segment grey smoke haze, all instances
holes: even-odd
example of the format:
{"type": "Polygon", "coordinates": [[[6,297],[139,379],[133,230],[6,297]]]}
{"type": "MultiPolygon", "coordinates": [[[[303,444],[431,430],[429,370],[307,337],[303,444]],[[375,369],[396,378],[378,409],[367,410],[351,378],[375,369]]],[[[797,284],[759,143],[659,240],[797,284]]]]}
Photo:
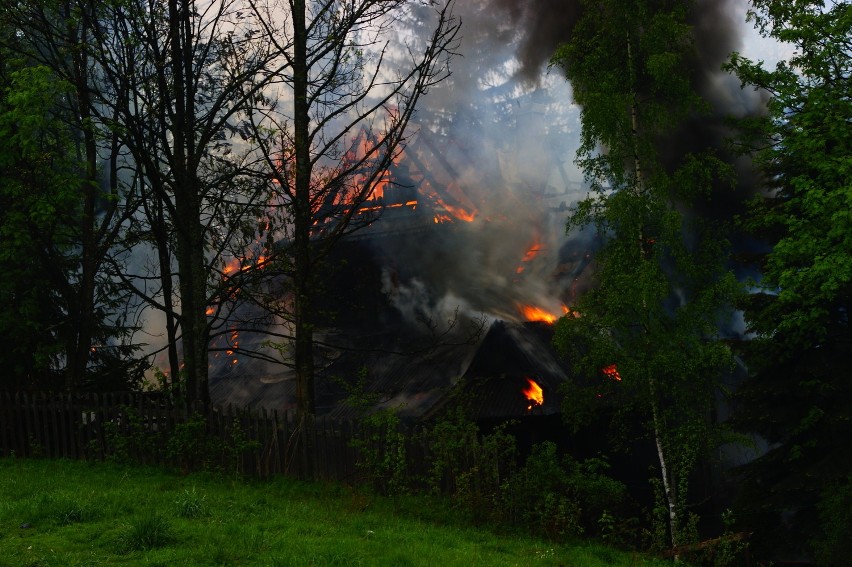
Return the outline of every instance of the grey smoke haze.
{"type": "MultiPolygon", "coordinates": [[[[570,86],[556,68],[548,72],[547,63],[557,46],[570,38],[571,29],[581,13],[577,0],[481,0],[458,3],[457,11],[463,22],[463,38],[450,80],[431,91],[421,102],[422,114],[436,118],[442,137],[441,151],[456,171],[454,181],[477,206],[478,220],[436,239],[412,256],[417,269],[416,294],[409,290],[398,295],[422,303],[420,310],[446,302],[443,297],[458,298],[461,305],[507,319],[520,318],[515,304],[530,303],[555,311],[585,285],[588,274],[574,273],[570,253],[581,254],[592,246],[588,235],[568,245],[564,231],[565,211],[557,208],[563,202],[569,205],[586,194],[580,183],[582,175],[573,164],[579,133],[578,111],[571,98],[570,86]],[[543,252],[519,275],[514,271],[531,243],[539,241],[543,252]]],[[[759,112],[764,103],[757,94],[741,90],[737,79],[720,70],[730,53],[741,48],[742,2],[735,0],[699,0],[692,15],[697,52],[692,73],[695,86],[712,106],[712,116],[699,118],[661,144],[660,150],[673,161],[686,152],[711,148],[724,155],[724,139],[729,133],[723,118],[759,112]]],[[[729,216],[741,198],[732,192],[718,197],[704,213],[722,217],[729,216]]],[[[739,194],[747,190],[752,181],[742,173],[739,194]]],[[[442,167],[433,159],[428,159],[437,171],[442,167]]]]}

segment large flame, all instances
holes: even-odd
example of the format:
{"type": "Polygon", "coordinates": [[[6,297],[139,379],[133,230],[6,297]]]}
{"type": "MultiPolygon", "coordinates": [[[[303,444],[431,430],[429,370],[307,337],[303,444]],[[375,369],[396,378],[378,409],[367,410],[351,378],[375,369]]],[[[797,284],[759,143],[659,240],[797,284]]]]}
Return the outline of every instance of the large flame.
{"type": "MultiPolygon", "coordinates": [[[[526,321],[534,321],[545,322],[552,325],[561,315],[556,314],[537,306],[531,305],[521,305],[519,308],[522,315],[526,321]]],[[[571,311],[567,306],[562,305],[563,314],[567,314],[571,311]]]]}
{"type": "Polygon", "coordinates": [[[528,388],[521,391],[530,402],[527,409],[530,410],[534,407],[543,405],[544,400],[542,388],[533,380],[527,377],[528,388]]]}

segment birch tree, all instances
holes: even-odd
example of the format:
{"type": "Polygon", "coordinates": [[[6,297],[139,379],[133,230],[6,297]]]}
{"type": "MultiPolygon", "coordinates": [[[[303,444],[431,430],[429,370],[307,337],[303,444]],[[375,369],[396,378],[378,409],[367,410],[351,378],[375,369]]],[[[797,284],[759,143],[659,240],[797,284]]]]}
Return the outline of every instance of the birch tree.
{"type": "MultiPolygon", "coordinates": [[[[637,0],[586,0],[570,42],[560,47],[553,60],[565,71],[581,110],[582,134],[577,160],[594,190],[574,207],[568,221],[568,229],[593,225],[603,246],[595,256],[596,284],[557,325],[556,344],[572,353],[591,384],[590,392],[611,392],[600,404],[612,404],[620,414],[638,417],[646,426],[658,458],[658,475],[670,546],[683,543],[689,476],[710,440],[710,417],[713,409],[714,383],[732,362],[728,348],[716,339],[718,315],[734,300],[736,284],[725,268],[726,244],[717,231],[689,212],[691,208],[724,183],[728,169],[709,152],[673,154],[665,145],[675,131],[705,106],[692,88],[689,65],[693,47],[690,26],[686,23],[690,2],[671,1],[651,3],[637,0]]],[[[563,411],[570,417],[574,411],[570,398],[563,411]]]]}

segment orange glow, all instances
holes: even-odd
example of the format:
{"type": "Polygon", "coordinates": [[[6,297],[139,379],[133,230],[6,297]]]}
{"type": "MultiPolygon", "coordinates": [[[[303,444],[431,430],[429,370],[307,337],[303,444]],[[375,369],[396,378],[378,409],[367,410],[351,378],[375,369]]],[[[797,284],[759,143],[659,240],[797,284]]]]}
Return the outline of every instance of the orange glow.
{"type": "Polygon", "coordinates": [[[475,219],[476,211],[472,212],[469,212],[464,209],[460,207],[455,207],[439,200],[439,204],[442,206],[457,219],[466,222],[471,222],[475,219]]]}
{"type": "Polygon", "coordinates": [[[541,250],[543,245],[537,240],[525,253],[521,261],[524,262],[528,262],[535,258],[541,250]]]}
{"type": "Polygon", "coordinates": [[[616,364],[612,364],[602,368],[602,373],[608,378],[615,381],[621,381],[622,379],[619,372],[616,364]]]}
{"type": "Polygon", "coordinates": [[[516,269],[516,273],[520,274],[524,272],[526,268],[525,264],[536,258],[543,248],[543,247],[537,235],[535,240],[525,252],[521,259],[520,263],[516,269]]]}
{"type": "Polygon", "coordinates": [[[534,407],[543,405],[544,398],[542,389],[536,382],[531,379],[527,378],[527,380],[529,387],[521,391],[530,402],[527,409],[530,410],[534,407]]]}
{"type": "Polygon", "coordinates": [[[448,222],[442,219],[447,217],[449,221],[456,220],[460,220],[466,222],[471,222],[475,219],[477,212],[474,207],[471,213],[466,209],[459,206],[454,206],[449,204],[440,197],[434,189],[425,184],[420,188],[426,191],[428,196],[434,203],[447,211],[452,218],[440,213],[436,215],[435,219],[442,218],[435,222],[448,222]]]}
{"type": "Polygon", "coordinates": [[[215,311],[215,307],[213,306],[208,306],[205,312],[206,315],[212,315],[215,311]]]}
{"type": "Polygon", "coordinates": [[[520,309],[523,316],[527,321],[539,321],[551,324],[555,322],[560,316],[551,313],[539,307],[528,305],[524,305],[520,307],[520,309]]]}

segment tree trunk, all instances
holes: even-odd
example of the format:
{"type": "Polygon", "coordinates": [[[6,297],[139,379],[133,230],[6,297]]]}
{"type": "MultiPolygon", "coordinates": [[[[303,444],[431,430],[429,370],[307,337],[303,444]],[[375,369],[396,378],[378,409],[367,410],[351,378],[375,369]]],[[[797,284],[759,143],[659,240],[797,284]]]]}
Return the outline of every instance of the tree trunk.
{"type": "Polygon", "coordinates": [[[201,196],[196,171],[193,124],[194,110],[194,93],[192,83],[192,49],[191,6],[189,0],[169,0],[169,31],[171,46],[170,60],[174,79],[174,117],[172,131],[174,138],[173,174],[176,221],[176,245],[181,306],[181,325],[187,401],[189,407],[199,404],[206,408],[209,404],[208,375],[208,333],[206,313],[207,274],[205,268],[204,234],[201,222],[201,196]]]}
{"type": "Polygon", "coordinates": [[[172,389],[179,383],[180,363],[177,350],[177,328],[173,302],[174,289],[173,288],[171,258],[168,242],[162,198],[159,194],[155,194],[155,210],[149,215],[158,255],[158,259],[160,267],[160,276],[163,293],[163,303],[165,310],[165,319],[167,338],[167,355],[169,363],[169,371],[172,389]]]}
{"type": "MultiPolygon", "coordinates": [[[[651,402],[652,406],[652,415],[655,443],[666,502],[668,513],[668,519],[671,542],[671,547],[675,548],[679,543],[677,503],[672,481],[669,476],[669,470],[663,443],[662,438],[662,424],[659,417],[658,405],[655,397],[656,394],[652,379],[650,390],[652,398],[651,402]]],[[[675,560],[679,559],[675,554],[675,560]]]]}
{"type": "MultiPolygon", "coordinates": [[[[669,469],[662,437],[662,430],[663,426],[659,414],[659,404],[657,400],[656,379],[650,375],[649,380],[649,390],[654,438],[661,474],[665,499],[668,512],[668,522],[672,548],[678,544],[678,524],[676,496],[669,475],[669,469]]],[[[627,59],[631,89],[630,113],[631,125],[631,135],[633,143],[634,191],[638,198],[644,198],[645,189],[642,177],[642,162],[639,151],[639,110],[632,50],[632,43],[628,30],[627,37],[627,59]]],[[[645,261],[645,237],[640,218],[640,225],[638,243],[639,262],[645,261]]],[[[643,298],[642,305],[643,313],[648,311],[647,301],[643,298]]]]}
{"type": "MultiPolygon", "coordinates": [[[[91,104],[87,79],[88,67],[85,49],[78,49],[73,56],[73,68],[76,96],[83,140],[82,159],[85,167],[81,181],[82,215],[80,222],[81,253],[80,264],[80,277],[75,304],[76,311],[71,318],[75,323],[73,351],[68,353],[69,357],[65,385],[68,390],[76,388],[83,382],[90,359],[94,332],[95,282],[98,265],[95,229],[95,202],[98,183],[97,174],[97,149],[92,127],[91,104]]],[[[87,40],[86,13],[84,9],[81,28],[69,31],[74,41],[84,44],[87,40]]]]}
{"type": "Polygon", "coordinates": [[[310,193],[311,183],[311,147],[309,135],[310,120],[308,90],[306,11],[305,0],[293,0],[294,42],[294,98],[295,172],[294,234],[295,300],[294,304],[295,332],[294,359],[297,378],[297,407],[299,414],[306,417],[315,413],[314,392],[313,327],[312,306],[311,223],[310,193]]]}

